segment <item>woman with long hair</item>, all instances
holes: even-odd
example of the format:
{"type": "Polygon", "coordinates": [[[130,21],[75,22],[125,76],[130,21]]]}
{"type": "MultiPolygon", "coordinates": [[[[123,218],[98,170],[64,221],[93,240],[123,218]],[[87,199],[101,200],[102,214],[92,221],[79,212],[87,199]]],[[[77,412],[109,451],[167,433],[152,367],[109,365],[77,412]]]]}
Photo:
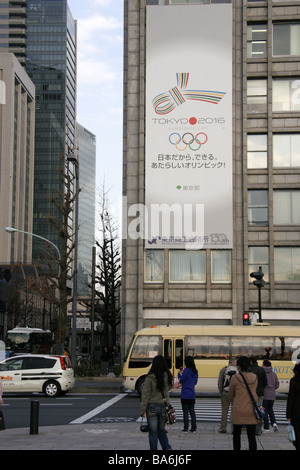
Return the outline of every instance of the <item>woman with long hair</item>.
{"type": "Polygon", "coordinates": [[[157,450],[157,443],[159,441],[163,450],[171,449],[165,429],[166,419],[166,415],[164,399],[166,399],[169,405],[169,390],[172,386],[173,379],[168,367],[166,359],[162,356],[158,355],[153,360],[152,365],[145,380],[142,391],[141,404],[141,416],[147,416],[147,419],[149,427],[149,440],[150,450],[157,450]]]}
{"type": "Polygon", "coordinates": [[[195,386],[198,380],[198,372],[195,366],[194,358],[191,356],[187,356],[185,359],[185,364],[186,368],[178,374],[179,383],[182,387],[181,394],[181,400],[183,412],[184,425],[183,432],[188,432],[189,414],[191,417],[191,427],[190,431],[195,433],[196,429],[196,416],[194,407],[196,394],[195,393],[195,386]]]}

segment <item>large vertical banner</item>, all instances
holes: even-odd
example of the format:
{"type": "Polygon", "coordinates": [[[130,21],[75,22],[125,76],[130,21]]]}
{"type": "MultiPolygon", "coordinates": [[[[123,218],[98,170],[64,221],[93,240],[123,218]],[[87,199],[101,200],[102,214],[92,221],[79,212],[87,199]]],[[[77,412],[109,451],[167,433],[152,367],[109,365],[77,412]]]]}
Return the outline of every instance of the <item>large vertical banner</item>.
{"type": "Polygon", "coordinates": [[[146,248],[232,248],[233,225],[232,214],[232,9],[230,3],[221,5],[147,6],[146,54],[146,136],[145,181],[146,213],[145,244],[146,248]]]}

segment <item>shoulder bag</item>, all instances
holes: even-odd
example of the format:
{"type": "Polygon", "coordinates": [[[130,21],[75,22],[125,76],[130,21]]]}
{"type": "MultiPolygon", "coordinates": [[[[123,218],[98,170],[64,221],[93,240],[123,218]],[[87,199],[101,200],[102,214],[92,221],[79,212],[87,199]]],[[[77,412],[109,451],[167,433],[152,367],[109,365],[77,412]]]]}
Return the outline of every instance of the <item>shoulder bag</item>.
{"type": "Polygon", "coordinates": [[[168,404],[167,400],[163,393],[164,392],[161,392],[162,396],[166,411],[166,423],[169,425],[171,425],[175,423],[176,421],[176,417],[175,410],[171,404],[168,404]]]}
{"type": "Polygon", "coordinates": [[[253,404],[253,407],[256,418],[260,420],[261,419],[263,419],[265,414],[265,410],[259,403],[255,402],[253,395],[251,392],[247,382],[245,378],[241,372],[239,372],[239,373],[242,378],[244,382],[250,397],[253,404]]]}

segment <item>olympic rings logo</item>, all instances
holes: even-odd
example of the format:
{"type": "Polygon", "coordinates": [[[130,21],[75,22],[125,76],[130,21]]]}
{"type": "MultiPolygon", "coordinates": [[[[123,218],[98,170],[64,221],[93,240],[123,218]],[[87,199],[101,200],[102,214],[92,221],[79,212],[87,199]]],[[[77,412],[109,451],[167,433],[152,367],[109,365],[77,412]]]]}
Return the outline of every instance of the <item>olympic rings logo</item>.
{"type": "Polygon", "coordinates": [[[208,141],[208,136],[203,132],[199,132],[195,137],[192,133],[188,132],[180,136],[180,134],[176,132],[173,133],[169,135],[169,142],[173,145],[175,145],[176,149],[180,151],[185,151],[188,147],[193,151],[198,151],[201,147],[203,145],[208,141]],[[184,148],[179,148],[179,146],[182,141],[183,147],[184,148]]]}

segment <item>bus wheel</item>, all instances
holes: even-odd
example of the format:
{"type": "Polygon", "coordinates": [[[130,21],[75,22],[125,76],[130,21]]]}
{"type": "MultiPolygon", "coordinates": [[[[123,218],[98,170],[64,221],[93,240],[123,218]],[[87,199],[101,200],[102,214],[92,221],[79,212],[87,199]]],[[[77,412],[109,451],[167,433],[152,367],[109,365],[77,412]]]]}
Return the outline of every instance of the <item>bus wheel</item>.
{"type": "Polygon", "coordinates": [[[147,376],[142,376],[144,377],[139,378],[136,384],[136,390],[141,397],[142,391],[146,377],[147,376]]]}
{"type": "Polygon", "coordinates": [[[59,395],[61,391],[60,385],[55,381],[50,381],[46,382],[43,388],[43,391],[47,397],[55,397],[59,395]]]}

